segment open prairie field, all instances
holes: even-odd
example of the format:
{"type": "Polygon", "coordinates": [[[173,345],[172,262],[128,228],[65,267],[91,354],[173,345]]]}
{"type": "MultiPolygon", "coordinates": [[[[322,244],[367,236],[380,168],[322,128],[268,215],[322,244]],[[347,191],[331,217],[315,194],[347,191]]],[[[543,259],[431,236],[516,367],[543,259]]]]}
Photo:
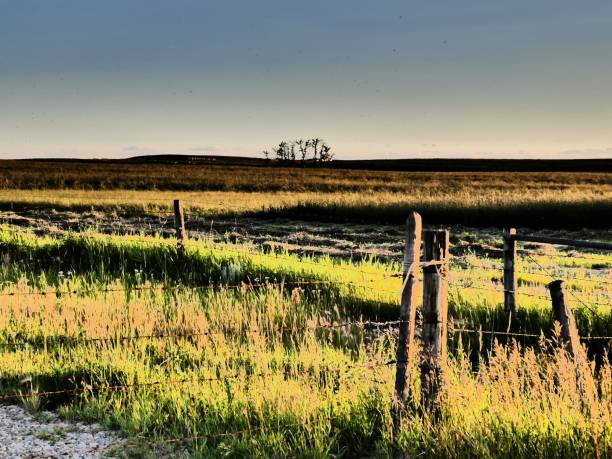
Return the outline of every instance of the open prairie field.
{"type": "MultiPolygon", "coordinates": [[[[368,260],[353,262],[327,257],[301,257],[282,252],[262,252],[252,245],[216,244],[205,241],[189,242],[182,257],[171,240],[139,236],[123,237],[88,234],[43,238],[7,230],[0,234],[2,253],[0,331],[2,346],[2,400],[22,403],[32,409],[58,407],[64,417],[99,421],[128,435],[132,456],[188,454],[197,457],[336,457],[387,457],[398,451],[412,457],[425,450],[432,457],[498,456],[499,446],[519,457],[605,457],[612,445],[612,374],[605,360],[594,374],[595,386],[586,410],[570,357],[557,348],[546,290],[547,271],[567,278],[579,330],[582,337],[612,335],[610,255],[534,250],[520,258],[521,304],[512,335],[507,336],[498,261],[456,244],[450,268],[449,317],[449,355],[439,421],[429,417],[415,397],[397,435],[392,434],[392,398],[394,383],[398,293],[401,286],[399,262],[368,260]]],[[[419,393],[418,368],[413,362],[411,384],[413,393],[419,393]]],[[[601,342],[588,340],[590,349],[602,353],[601,342]]],[[[110,448],[107,453],[126,453],[110,448]]]]}
{"type": "Polygon", "coordinates": [[[71,1],[2,1],[0,18],[0,459],[447,459],[612,459],[612,1],[308,1],[71,1]]]}
{"type": "Polygon", "coordinates": [[[461,224],[471,226],[518,226],[552,228],[612,227],[612,174],[608,172],[430,172],[349,170],[329,168],[271,167],[242,165],[109,163],[105,162],[52,162],[4,161],[0,170],[0,208],[7,209],[39,208],[116,210],[143,213],[169,209],[172,199],[181,198],[189,211],[207,216],[229,216],[252,215],[260,217],[287,217],[298,220],[363,221],[378,223],[402,223],[410,210],[419,211],[430,224],[461,224]]]}
{"type": "Polygon", "coordinates": [[[2,170],[0,254],[0,344],[2,348],[0,402],[20,404],[36,415],[43,409],[57,410],[64,419],[100,423],[125,437],[125,445],[70,452],[74,458],[87,453],[124,457],[608,457],[612,448],[612,368],[608,357],[612,333],[612,251],[519,242],[516,261],[518,309],[509,323],[505,308],[503,225],[533,236],[612,241],[612,179],[608,173],[530,172],[385,172],[291,169],[236,166],[225,173],[213,166],[170,166],[164,183],[159,169],[116,167],[114,177],[99,165],[87,171],[52,163],[47,175],[36,162],[31,169],[2,170]],[[398,359],[405,220],[410,209],[421,211],[426,227],[450,229],[450,252],[443,281],[447,286],[447,348],[435,413],[422,396],[425,361],[419,360],[426,318],[422,308],[423,286],[421,270],[415,285],[416,319],[409,360],[398,359]],[[553,318],[548,284],[562,278],[581,346],[590,363],[581,367],[566,349],[563,331],[553,318]],[[404,363],[408,368],[409,400],[397,425],[396,369],[404,363]],[[175,241],[172,199],[184,200],[188,238],[182,250],[175,241]],[[95,182],[107,173],[107,185],[95,182]]]}

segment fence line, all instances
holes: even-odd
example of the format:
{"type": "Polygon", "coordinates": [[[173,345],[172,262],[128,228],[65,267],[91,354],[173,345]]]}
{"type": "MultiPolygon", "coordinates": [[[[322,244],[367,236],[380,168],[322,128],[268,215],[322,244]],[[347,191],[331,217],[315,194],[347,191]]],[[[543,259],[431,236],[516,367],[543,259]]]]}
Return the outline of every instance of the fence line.
{"type": "MultiPolygon", "coordinates": [[[[248,254],[251,255],[267,257],[271,259],[280,258],[295,261],[296,260],[286,255],[280,254],[270,255],[263,253],[244,251],[248,254]]],[[[366,274],[380,274],[380,272],[368,271],[340,266],[334,264],[334,269],[344,270],[353,273],[358,272],[366,274]]],[[[594,282],[612,285],[612,281],[608,281],[603,279],[597,279],[582,277],[577,277],[575,276],[569,279],[582,280],[589,282],[594,282]]],[[[320,264],[300,257],[299,262],[303,264],[308,264],[320,267],[320,264]]],[[[393,277],[403,277],[402,273],[397,272],[395,273],[385,275],[382,279],[385,279],[393,277]]],[[[239,254],[243,254],[243,252],[232,249],[228,249],[224,246],[223,250],[239,254]]],[[[541,270],[545,270],[541,266],[530,254],[526,254],[531,260],[539,266],[541,270]]],[[[483,267],[489,269],[502,269],[503,265],[495,265],[490,268],[488,267],[483,267]]],[[[451,256],[450,261],[457,259],[467,258],[464,256],[451,256]]],[[[550,277],[550,274],[546,273],[542,274],[536,273],[527,273],[531,275],[538,275],[550,277]]],[[[496,249],[502,252],[503,252],[503,249],[496,249]]]]}
{"type": "MultiPolygon", "coordinates": [[[[230,244],[221,243],[216,245],[221,247],[216,249],[210,249],[242,255],[254,256],[266,258],[273,260],[286,260],[314,266],[321,268],[322,264],[318,262],[310,260],[306,257],[298,255],[290,256],[292,255],[275,252],[271,254],[260,251],[256,251],[245,248],[241,250],[227,246],[230,244]]],[[[336,264],[332,262],[331,267],[334,269],[342,270],[353,274],[357,273],[366,274],[375,274],[380,275],[381,271],[371,271],[362,269],[355,267],[349,267],[336,264]]],[[[145,239],[135,236],[126,236],[137,242],[154,245],[164,244],[172,246],[170,238],[160,238],[160,240],[145,239]]],[[[389,277],[402,276],[402,272],[396,271],[389,277]]],[[[344,255],[352,255],[352,252],[343,252],[344,255]]],[[[331,255],[327,256],[332,260],[337,257],[331,255]]],[[[191,242],[203,242],[196,239],[191,242]]]]}
{"type": "MultiPolygon", "coordinates": [[[[469,285],[462,285],[460,286],[452,286],[458,289],[487,291],[491,292],[500,293],[512,293],[517,295],[541,299],[545,300],[550,301],[550,297],[545,295],[541,295],[518,291],[499,289],[469,285]]],[[[572,290],[568,290],[573,297],[575,298],[588,309],[595,313],[595,310],[591,307],[586,305],[581,298],[576,295],[572,290]]],[[[598,306],[607,307],[611,307],[612,305],[611,303],[604,303],[593,301],[589,301],[590,304],[598,306]]]]}
{"type": "MultiPolygon", "coordinates": [[[[571,289],[567,289],[568,293],[581,303],[584,307],[590,310],[594,315],[600,319],[602,319],[601,317],[595,309],[588,305],[579,297],[573,293],[571,289]]],[[[556,277],[551,274],[536,260],[533,257],[529,256],[529,257],[542,271],[547,272],[552,281],[554,281],[556,277]]],[[[599,306],[598,302],[593,304],[598,304],[599,306]]]]}
{"type": "MultiPolygon", "coordinates": [[[[453,259],[466,259],[466,255],[452,257],[449,253],[449,232],[445,230],[429,230],[424,233],[423,262],[421,258],[421,239],[410,242],[409,236],[405,248],[404,273],[388,272],[381,277],[357,282],[337,280],[289,281],[234,285],[172,286],[147,286],[85,290],[37,292],[21,292],[2,293],[1,296],[40,295],[54,294],[61,295],[94,292],[124,292],[146,290],[186,290],[211,289],[225,290],[272,286],[313,285],[352,285],[378,292],[401,293],[403,309],[408,285],[412,285],[417,266],[423,268],[423,314],[421,362],[419,366],[421,373],[421,394],[424,405],[432,414],[433,423],[440,415],[439,394],[443,381],[448,333],[458,334],[465,333],[497,335],[510,337],[541,338],[543,334],[511,332],[509,319],[507,331],[486,330],[460,327],[449,331],[447,322],[448,302],[448,267],[453,259]],[[396,277],[406,279],[400,292],[374,288],[372,283],[396,277]]],[[[95,386],[87,385],[70,389],[22,393],[0,396],[0,401],[39,397],[125,391],[140,388],[201,382],[225,382],[242,378],[270,378],[274,377],[295,378],[303,374],[317,376],[317,372],[288,371],[284,373],[282,361],[271,370],[269,366],[265,371],[248,373],[241,368],[225,368],[226,376],[219,376],[221,368],[207,368],[206,371],[217,375],[217,377],[192,377],[181,379],[168,378],[163,380],[117,385],[101,384],[95,386]]],[[[398,396],[398,383],[406,379],[406,369],[410,363],[411,340],[409,334],[414,334],[415,324],[414,314],[402,314],[399,321],[378,322],[362,321],[321,324],[306,326],[304,330],[332,330],[355,326],[391,327],[399,325],[397,359],[386,361],[348,363],[340,368],[326,367],[324,359],[319,366],[320,378],[322,370],[346,374],[358,368],[373,368],[396,365],[396,397],[405,407],[407,398],[398,396]],[[407,352],[401,353],[402,347],[407,352]]],[[[550,300],[548,296],[518,291],[514,258],[518,252],[515,244],[517,240],[540,242],[546,238],[524,236],[520,238],[511,230],[504,233],[504,249],[478,243],[479,249],[504,253],[504,289],[470,285],[453,286],[457,288],[484,290],[505,294],[505,304],[509,296],[522,295],[550,300]],[[513,287],[509,289],[506,280],[509,265],[514,276],[513,287]]],[[[232,329],[218,332],[167,333],[99,338],[75,338],[71,342],[80,343],[107,341],[118,342],[145,339],[159,339],[182,338],[232,333],[232,329]]],[[[310,264],[320,267],[320,263],[307,258],[276,253],[272,254],[223,247],[219,249],[244,255],[265,257],[276,260],[287,259],[297,263],[310,264]]],[[[180,201],[175,201],[176,219],[177,249],[182,256],[184,227],[180,201]]],[[[555,280],[554,276],[535,259],[530,250],[520,250],[546,274],[535,273],[555,280]]],[[[576,330],[570,308],[566,305],[569,317],[557,317],[565,329],[576,330]]],[[[382,274],[378,271],[366,271],[333,264],[330,268],[365,274],[382,274]]],[[[549,284],[554,310],[555,300],[553,286],[558,283],[562,302],[562,282],[558,281],[549,284]]],[[[601,319],[596,310],[569,290],[570,294],[601,319]]],[[[608,340],[609,336],[589,336],[579,338],[585,340],[608,340]]],[[[135,237],[136,242],[156,244],[162,242],[135,237]]],[[[233,330],[240,334],[267,332],[263,330],[233,330]]],[[[398,423],[396,418],[403,412],[393,410],[394,432],[398,423]]],[[[8,346],[29,345],[34,343],[23,341],[19,343],[3,343],[8,346]]],[[[576,349],[581,349],[576,332],[572,337],[576,349]]],[[[603,247],[608,246],[604,243],[597,243],[603,247]]],[[[228,432],[219,435],[233,435],[228,432]]],[[[45,347],[49,342],[44,338],[45,347]]],[[[554,239],[565,242],[570,240],[554,239]]],[[[593,282],[598,280],[584,279],[593,282]]]]}
{"type": "Polygon", "coordinates": [[[0,297],[33,296],[56,296],[98,293],[114,293],[144,291],[172,291],[183,290],[187,291],[204,290],[230,290],[259,287],[275,287],[313,285],[348,285],[378,292],[383,292],[396,294],[400,293],[396,290],[380,289],[369,286],[380,279],[372,279],[361,281],[325,280],[309,281],[288,281],[274,282],[246,283],[227,285],[198,285],[194,286],[184,285],[178,285],[168,286],[162,285],[123,287],[124,288],[110,288],[75,290],[69,290],[65,291],[57,290],[36,291],[28,292],[1,292],[0,297]]]}
{"type": "MultiPolygon", "coordinates": [[[[229,334],[233,332],[239,334],[255,334],[265,332],[265,329],[242,330],[238,329],[236,330],[193,332],[163,333],[156,334],[134,335],[126,335],[86,338],[56,336],[58,337],[45,337],[38,340],[21,340],[14,342],[0,342],[0,346],[9,347],[23,347],[44,345],[53,347],[56,345],[61,346],[69,343],[84,344],[100,342],[112,342],[161,339],[182,338],[191,338],[207,336],[224,335],[229,334]]],[[[389,327],[401,324],[402,320],[381,322],[377,321],[361,321],[343,322],[335,324],[321,324],[310,326],[302,327],[304,331],[327,330],[331,330],[352,327],[373,327],[378,328],[389,327]]],[[[281,333],[285,330],[274,330],[278,333],[281,333]]]]}
{"type": "Polygon", "coordinates": [[[489,330],[471,329],[463,328],[459,328],[457,329],[449,330],[449,332],[454,333],[470,333],[481,334],[502,335],[506,336],[529,337],[534,337],[538,338],[542,335],[535,334],[516,332],[499,331],[489,330]]]}
{"type": "MultiPolygon", "coordinates": [[[[260,287],[279,287],[295,285],[310,285],[345,284],[367,288],[374,291],[382,291],[372,287],[368,287],[362,283],[334,281],[287,281],[289,282],[253,284],[206,286],[156,286],[108,289],[92,289],[81,291],[77,290],[65,292],[61,291],[35,292],[13,292],[0,294],[2,296],[40,295],[44,296],[53,294],[60,295],[105,292],[123,292],[149,290],[186,290],[190,291],[204,289],[214,289],[219,290],[260,287]]],[[[121,336],[98,338],[58,338],[59,344],[64,344],[68,342],[86,343],[100,341],[119,341],[143,339],[184,338],[228,333],[226,332],[199,332],[195,333],[182,333],[147,335],[121,336]]],[[[401,324],[403,320],[382,322],[370,321],[357,321],[326,325],[317,325],[306,329],[339,328],[354,326],[374,326],[381,327],[401,324]]],[[[482,291],[490,291],[496,293],[504,293],[506,290],[470,285],[453,286],[462,289],[474,289],[482,291]]],[[[4,342],[0,346],[15,346],[39,345],[40,341],[22,341],[18,343],[4,342]]],[[[537,295],[524,292],[516,292],[516,294],[549,300],[549,296],[537,295]]],[[[484,333],[503,334],[500,332],[484,331],[484,333]]],[[[241,331],[237,332],[246,333],[256,332],[247,330],[241,331]]],[[[399,293],[394,291],[382,290],[386,292],[399,293]]],[[[592,303],[600,305],[608,306],[602,303],[592,303]]],[[[592,339],[606,337],[592,337],[592,339]]],[[[513,333],[502,333],[511,335],[513,333]]]]}
{"type": "MultiPolygon", "coordinates": [[[[461,328],[457,329],[449,330],[450,333],[470,333],[481,334],[502,335],[507,336],[528,337],[540,338],[542,335],[517,332],[496,331],[492,330],[471,329],[461,328]]],[[[591,340],[612,340],[612,336],[580,336],[579,338],[586,341],[591,340]]]]}
{"type": "MultiPolygon", "coordinates": [[[[579,276],[575,276],[566,278],[567,281],[571,281],[575,280],[580,281],[589,282],[607,285],[612,285],[612,281],[608,281],[604,279],[599,279],[590,277],[590,278],[579,276]]],[[[551,274],[548,272],[542,272],[538,273],[530,272],[526,272],[527,275],[532,276],[537,276],[550,278],[551,274]]],[[[527,257],[530,258],[532,257],[527,257]]]]}
{"type": "MultiPolygon", "coordinates": [[[[221,378],[187,378],[178,380],[168,379],[149,382],[127,384],[121,385],[100,385],[93,387],[87,387],[71,389],[65,389],[50,391],[40,391],[42,392],[33,391],[26,393],[22,393],[0,396],[0,401],[22,399],[34,397],[45,397],[61,395],[76,395],[91,392],[117,392],[125,390],[146,387],[151,387],[169,384],[174,385],[196,382],[204,382],[227,381],[241,377],[243,375],[235,375],[221,378]]],[[[262,377],[273,374],[257,373],[246,376],[253,377],[262,377]]]]}
{"type": "Polygon", "coordinates": [[[196,286],[182,285],[167,286],[163,285],[149,286],[137,286],[122,288],[108,288],[64,291],[58,290],[37,291],[29,292],[1,292],[0,296],[50,296],[54,295],[58,296],[97,293],[114,293],[144,291],[169,291],[184,290],[188,291],[203,290],[228,290],[255,287],[297,285],[304,285],[327,284],[333,283],[333,281],[289,281],[285,282],[252,284],[245,283],[230,285],[200,285],[196,286]]]}
{"type": "MultiPolygon", "coordinates": [[[[177,333],[168,333],[137,335],[125,335],[89,338],[69,337],[48,337],[37,340],[21,340],[14,342],[0,342],[0,347],[11,347],[15,348],[43,346],[50,347],[59,347],[69,344],[77,345],[104,342],[116,342],[146,340],[182,339],[209,336],[220,336],[233,333],[246,335],[263,333],[267,330],[258,329],[236,330],[177,333]]],[[[387,328],[400,325],[409,321],[396,320],[394,321],[359,321],[343,322],[335,324],[323,324],[301,327],[302,331],[331,330],[353,327],[360,327],[387,328]]],[[[472,333],[528,337],[538,337],[541,335],[516,332],[510,332],[491,330],[460,328],[449,329],[450,333],[472,333]]],[[[612,339],[610,336],[589,336],[579,337],[584,340],[612,339]]],[[[278,329],[275,333],[283,333],[284,329],[278,329]]]]}
{"type": "MultiPolygon", "coordinates": [[[[281,371],[270,371],[255,373],[243,373],[220,377],[203,377],[176,379],[166,379],[147,382],[113,385],[102,385],[92,386],[88,385],[85,387],[70,389],[61,389],[49,391],[33,391],[0,396],[0,402],[10,400],[26,399],[33,397],[48,397],[62,395],[77,395],[92,392],[118,392],[126,390],[149,387],[156,387],[166,385],[177,385],[200,382],[224,382],[238,379],[243,377],[250,378],[263,378],[277,376],[288,376],[281,371]]],[[[369,369],[394,365],[401,363],[396,360],[389,360],[382,362],[370,362],[362,364],[352,364],[343,368],[348,371],[360,368],[365,369],[369,369]]],[[[301,371],[303,372],[293,372],[293,376],[300,376],[309,375],[309,372],[301,371]]]]}
{"type": "MultiPolygon", "coordinates": [[[[180,339],[222,335],[234,333],[246,335],[250,334],[265,333],[266,329],[258,329],[246,330],[234,329],[234,330],[176,333],[164,333],[140,335],[124,335],[89,338],[67,337],[58,336],[54,337],[49,336],[36,340],[5,341],[0,343],[0,347],[33,347],[37,346],[58,347],[68,344],[84,344],[104,342],[113,342],[147,340],[180,339]]],[[[387,328],[409,322],[402,320],[381,321],[359,321],[343,322],[332,324],[320,324],[312,326],[300,327],[302,331],[331,330],[352,327],[360,327],[387,328]]],[[[490,330],[461,328],[453,328],[448,331],[454,333],[470,333],[530,337],[540,337],[536,334],[490,330]]],[[[580,336],[582,340],[612,339],[612,336],[589,336],[580,336]]],[[[282,334],[283,329],[275,331],[282,334]]]]}
{"type": "MultiPolygon", "coordinates": [[[[583,252],[579,255],[574,253],[572,254],[550,254],[538,252],[538,251],[519,248],[517,250],[517,254],[526,256],[532,255],[548,257],[555,257],[573,259],[578,259],[591,260],[595,262],[605,262],[601,258],[606,256],[597,253],[593,253],[592,256],[587,256],[588,252],[583,252]]],[[[503,249],[490,246],[483,246],[477,243],[474,243],[469,246],[474,246],[490,252],[495,252],[503,255],[503,249]]],[[[471,256],[476,256],[476,254],[471,253],[468,255],[453,255],[453,259],[465,259],[471,256]]],[[[575,266],[564,266],[565,269],[576,268],[575,266]]],[[[502,265],[493,265],[500,269],[504,269],[502,265]]],[[[501,258],[501,257],[492,259],[495,260],[501,258]]],[[[610,264],[609,260],[607,263],[610,264]]]]}
{"type": "Polygon", "coordinates": [[[452,286],[458,288],[469,290],[473,290],[488,291],[502,294],[505,293],[516,293],[514,294],[525,296],[542,299],[549,300],[550,298],[544,295],[533,294],[525,292],[501,289],[496,289],[488,287],[484,287],[471,285],[462,285],[458,286],[452,286]]]}

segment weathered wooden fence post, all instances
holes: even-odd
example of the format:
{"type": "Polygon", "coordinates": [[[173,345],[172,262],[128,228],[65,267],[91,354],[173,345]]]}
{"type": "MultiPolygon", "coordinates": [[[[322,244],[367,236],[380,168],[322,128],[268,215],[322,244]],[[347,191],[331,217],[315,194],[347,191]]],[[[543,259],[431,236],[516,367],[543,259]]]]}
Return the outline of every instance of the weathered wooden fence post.
{"type": "Polygon", "coordinates": [[[556,280],[548,284],[552,302],[552,307],[555,320],[561,324],[561,337],[564,347],[573,359],[581,351],[579,336],[575,324],[573,314],[566,300],[562,280],[556,280]]]}
{"type": "Polygon", "coordinates": [[[503,275],[504,285],[504,305],[506,314],[508,321],[508,331],[510,331],[511,322],[517,311],[517,293],[518,287],[516,267],[516,256],[517,252],[516,229],[511,228],[503,230],[503,249],[504,271],[503,275]]]}
{"type": "Polygon", "coordinates": [[[555,320],[561,324],[561,335],[562,345],[574,362],[576,369],[576,379],[578,387],[582,397],[583,408],[588,410],[594,401],[595,385],[588,364],[588,358],[580,342],[580,338],[575,324],[575,320],[569,304],[566,299],[562,280],[556,280],[548,284],[552,302],[552,307],[555,320]]]}
{"type": "Polygon", "coordinates": [[[448,294],[448,286],[449,232],[446,230],[424,231],[423,290],[423,324],[422,337],[423,345],[421,365],[421,376],[422,396],[424,408],[429,412],[433,412],[435,418],[439,413],[439,392],[446,363],[446,357],[448,294]]]}
{"type": "Polygon", "coordinates": [[[184,242],[186,235],[182,202],[178,199],[174,201],[174,208],[175,226],[177,242],[177,249],[180,255],[184,255],[184,249],[185,251],[184,242]]]}
{"type": "Polygon", "coordinates": [[[412,212],[409,216],[406,223],[406,237],[404,250],[403,273],[403,286],[401,292],[401,301],[399,319],[399,332],[397,352],[397,361],[395,385],[395,394],[393,418],[394,424],[394,435],[399,431],[402,414],[406,407],[410,394],[410,374],[409,374],[411,359],[414,351],[413,346],[416,310],[416,292],[415,288],[417,271],[419,267],[421,248],[422,218],[418,213],[412,212]]]}

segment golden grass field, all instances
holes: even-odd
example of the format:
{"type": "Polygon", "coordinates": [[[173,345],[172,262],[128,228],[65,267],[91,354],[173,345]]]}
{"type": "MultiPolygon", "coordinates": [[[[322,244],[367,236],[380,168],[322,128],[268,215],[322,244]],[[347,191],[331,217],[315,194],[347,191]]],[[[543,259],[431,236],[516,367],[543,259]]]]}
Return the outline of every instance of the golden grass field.
{"type": "MultiPolygon", "coordinates": [[[[521,192],[544,189],[569,191],[573,189],[594,190],[601,187],[609,187],[611,183],[609,165],[599,165],[602,171],[597,170],[597,163],[591,172],[550,172],[544,171],[530,172],[495,170],[496,164],[488,171],[435,172],[402,170],[366,170],[274,165],[260,162],[252,165],[232,163],[221,157],[205,163],[177,163],[92,161],[88,162],[68,161],[0,161],[0,187],[16,189],[43,189],[106,190],[121,189],[140,190],[209,191],[229,191],[348,192],[382,191],[393,192],[410,192],[415,189],[435,192],[485,189],[514,190],[521,192]]],[[[452,165],[453,161],[447,161],[446,166],[452,165]]],[[[445,164],[438,164],[442,169],[445,164]]]]}
{"type": "Polygon", "coordinates": [[[402,223],[410,210],[417,210],[430,223],[461,224],[472,226],[498,226],[502,225],[561,228],[592,227],[612,227],[612,174],[605,172],[432,172],[345,170],[339,169],[200,164],[163,164],[39,162],[4,161],[0,170],[0,209],[14,209],[32,207],[119,210],[134,212],[152,212],[169,209],[173,199],[182,199],[187,209],[204,215],[223,216],[254,214],[262,216],[319,219],[334,221],[360,221],[402,223]]]}

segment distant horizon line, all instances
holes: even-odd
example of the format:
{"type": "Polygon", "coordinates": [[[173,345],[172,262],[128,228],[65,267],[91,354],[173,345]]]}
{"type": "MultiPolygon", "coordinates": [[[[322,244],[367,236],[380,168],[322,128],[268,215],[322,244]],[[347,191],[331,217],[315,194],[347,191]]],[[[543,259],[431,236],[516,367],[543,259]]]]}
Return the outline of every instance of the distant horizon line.
{"type": "MultiPolygon", "coordinates": [[[[42,156],[6,158],[0,158],[3,161],[112,161],[121,161],[151,158],[169,158],[193,159],[206,158],[230,158],[250,160],[257,160],[268,162],[301,163],[301,159],[291,160],[284,160],[268,159],[258,156],[249,156],[242,154],[198,154],[176,153],[156,153],[154,154],[149,154],[119,157],[94,157],[72,156],[42,156]]],[[[353,162],[386,161],[392,162],[397,161],[425,161],[448,160],[477,161],[561,161],[565,162],[576,161],[591,161],[612,160],[612,156],[600,157],[588,157],[582,158],[578,157],[548,156],[541,157],[531,156],[523,156],[518,158],[482,156],[465,156],[461,155],[455,156],[417,156],[392,157],[354,158],[350,159],[342,158],[334,158],[331,162],[353,162]]]]}

